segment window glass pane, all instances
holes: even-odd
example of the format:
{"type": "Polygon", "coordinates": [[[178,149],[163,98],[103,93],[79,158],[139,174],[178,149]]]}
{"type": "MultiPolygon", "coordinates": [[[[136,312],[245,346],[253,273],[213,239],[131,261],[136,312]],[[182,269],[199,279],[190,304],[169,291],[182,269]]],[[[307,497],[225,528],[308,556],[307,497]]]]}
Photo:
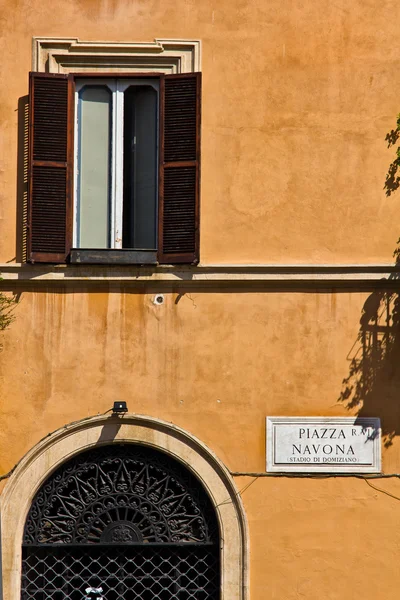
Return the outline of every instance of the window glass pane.
{"type": "Polygon", "coordinates": [[[124,188],[123,211],[123,247],[141,249],[155,249],[157,244],[156,239],[157,193],[157,171],[158,167],[157,148],[157,92],[152,86],[132,86],[125,92],[124,105],[124,188]]]}
{"type": "Polygon", "coordinates": [[[77,220],[78,224],[77,241],[77,246],[83,248],[110,248],[110,175],[111,121],[111,93],[107,87],[97,86],[84,86],[79,95],[79,115],[78,184],[78,193],[77,220]]]}

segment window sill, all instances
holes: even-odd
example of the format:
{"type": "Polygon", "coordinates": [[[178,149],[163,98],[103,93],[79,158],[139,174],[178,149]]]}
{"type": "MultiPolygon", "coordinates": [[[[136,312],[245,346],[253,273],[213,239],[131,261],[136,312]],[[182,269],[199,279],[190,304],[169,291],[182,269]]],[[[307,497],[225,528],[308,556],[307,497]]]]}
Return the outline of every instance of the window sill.
{"type": "Polygon", "coordinates": [[[157,250],[107,249],[72,249],[70,255],[70,264],[97,264],[114,265],[157,265],[157,250]]]}

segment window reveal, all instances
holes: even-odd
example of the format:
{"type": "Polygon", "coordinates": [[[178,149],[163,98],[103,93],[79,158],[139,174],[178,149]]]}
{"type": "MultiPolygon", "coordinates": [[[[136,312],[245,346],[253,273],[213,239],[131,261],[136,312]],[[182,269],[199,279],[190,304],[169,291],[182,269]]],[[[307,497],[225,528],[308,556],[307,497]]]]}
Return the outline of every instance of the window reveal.
{"type": "Polygon", "coordinates": [[[200,74],[145,76],[86,77],[32,73],[30,81],[30,115],[29,258],[31,262],[64,262],[79,256],[80,262],[148,262],[149,251],[158,263],[197,263],[199,255],[199,184],[200,130],[200,74]],[[86,249],[94,249],[92,253],[85,254],[86,249]]]}

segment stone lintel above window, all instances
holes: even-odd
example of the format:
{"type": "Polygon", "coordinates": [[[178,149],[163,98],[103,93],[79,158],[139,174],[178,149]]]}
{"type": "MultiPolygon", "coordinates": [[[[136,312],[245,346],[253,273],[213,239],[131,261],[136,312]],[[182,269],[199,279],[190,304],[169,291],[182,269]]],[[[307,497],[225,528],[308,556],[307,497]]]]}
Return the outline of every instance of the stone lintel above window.
{"type": "Polygon", "coordinates": [[[37,72],[58,73],[65,73],[105,72],[109,74],[113,72],[130,72],[135,73],[155,71],[170,74],[197,72],[201,71],[201,40],[187,40],[157,39],[153,42],[144,43],[128,42],[110,42],[82,41],[77,38],[65,38],[33,37],[32,70],[37,72]]]}

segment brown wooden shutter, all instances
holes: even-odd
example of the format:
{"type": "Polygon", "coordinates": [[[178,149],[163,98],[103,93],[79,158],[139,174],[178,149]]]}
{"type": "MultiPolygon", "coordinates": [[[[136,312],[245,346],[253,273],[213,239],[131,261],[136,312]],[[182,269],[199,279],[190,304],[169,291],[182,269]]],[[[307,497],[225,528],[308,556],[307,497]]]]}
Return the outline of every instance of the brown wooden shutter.
{"type": "Polygon", "coordinates": [[[33,262],[65,262],[70,250],[72,239],[72,200],[73,178],[73,124],[74,82],[71,76],[55,74],[30,73],[29,124],[29,201],[28,224],[28,261],[33,262]]]}
{"type": "Polygon", "coordinates": [[[199,208],[200,186],[200,129],[201,73],[186,74],[161,76],[160,109],[160,164],[159,189],[158,263],[199,263],[199,208]]]}

